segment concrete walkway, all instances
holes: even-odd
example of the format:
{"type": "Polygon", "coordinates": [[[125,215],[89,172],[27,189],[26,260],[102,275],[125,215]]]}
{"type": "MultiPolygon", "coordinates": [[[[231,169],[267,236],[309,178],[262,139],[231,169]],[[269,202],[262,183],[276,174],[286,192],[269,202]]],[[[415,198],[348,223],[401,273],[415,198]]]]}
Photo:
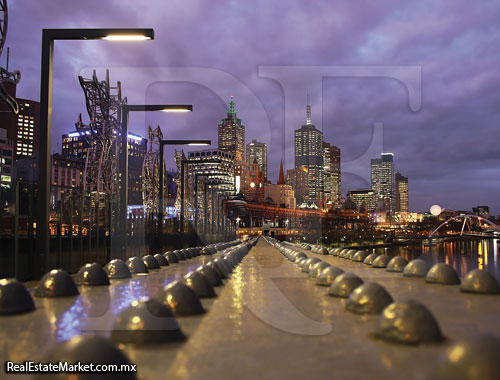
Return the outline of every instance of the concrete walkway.
{"type": "MultiPolygon", "coordinates": [[[[345,300],[327,296],[328,287],[320,287],[296,266],[261,239],[243,260],[223,287],[216,288],[219,297],[202,301],[207,313],[201,316],[177,318],[188,338],[186,342],[145,347],[121,346],[132,362],[138,364],[138,378],[152,380],[161,378],[176,379],[365,379],[425,379],[433,371],[438,355],[453,341],[482,331],[499,335],[500,297],[496,296],[469,295],[460,293],[457,286],[428,285],[421,279],[408,279],[399,274],[388,272],[331,256],[317,256],[325,261],[357,274],[366,281],[375,281],[386,287],[395,300],[416,299],[422,302],[433,312],[447,338],[443,343],[417,347],[388,344],[371,337],[379,317],[354,315],[344,310],[345,300]]],[[[0,361],[11,360],[17,362],[39,359],[51,343],[66,340],[77,334],[94,332],[108,337],[116,315],[134,300],[144,296],[154,296],[160,288],[214,257],[201,256],[153,272],[146,276],[136,276],[131,280],[113,281],[111,286],[82,288],[80,297],[54,300],[35,298],[37,309],[32,313],[0,318],[0,361]]],[[[25,375],[16,375],[16,379],[30,378],[25,375]]],[[[316,256],[309,251],[304,251],[309,257],[316,256]]]]}

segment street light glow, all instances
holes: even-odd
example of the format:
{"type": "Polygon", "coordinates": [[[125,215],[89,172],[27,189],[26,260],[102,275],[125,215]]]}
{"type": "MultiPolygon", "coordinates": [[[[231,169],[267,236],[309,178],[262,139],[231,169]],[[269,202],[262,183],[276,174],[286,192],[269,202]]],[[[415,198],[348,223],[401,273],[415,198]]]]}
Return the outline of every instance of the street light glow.
{"type": "Polygon", "coordinates": [[[186,108],[171,108],[167,109],[168,108],[160,110],[163,112],[175,112],[173,113],[182,112],[191,112],[191,110],[186,108]]]}
{"type": "Polygon", "coordinates": [[[112,35],[108,35],[102,38],[103,40],[116,41],[138,41],[149,40],[152,38],[151,37],[143,35],[120,34],[114,34],[112,35]]]}

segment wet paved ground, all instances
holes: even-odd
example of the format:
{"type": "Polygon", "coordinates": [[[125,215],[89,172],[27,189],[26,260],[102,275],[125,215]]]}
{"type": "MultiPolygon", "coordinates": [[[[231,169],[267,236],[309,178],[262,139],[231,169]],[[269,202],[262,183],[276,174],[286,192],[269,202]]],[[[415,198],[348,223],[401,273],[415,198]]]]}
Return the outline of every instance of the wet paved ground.
{"type": "MultiPolygon", "coordinates": [[[[358,275],[366,281],[376,281],[385,287],[396,301],[412,298],[424,303],[436,317],[447,340],[443,343],[416,347],[390,344],[371,338],[379,316],[359,316],[344,311],[345,300],[327,296],[328,287],[321,287],[261,238],[258,243],[243,260],[223,287],[217,287],[218,298],[202,301],[208,312],[201,316],[177,318],[188,338],[187,342],[137,348],[128,345],[122,347],[132,363],[138,364],[138,377],[142,379],[166,378],[171,379],[319,379],[328,378],[351,379],[371,378],[380,379],[425,379],[432,372],[439,354],[454,341],[482,332],[500,335],[500,296],[477,295],[460,293],[459,286],[427,285],[423,279],[413,279],[331,256],[320,256],[304,250],[309,257],[319,256],[322,260],[358,275]]],[[[107,287],[80,288],[81,296],[65,299],[35,299],[37,309],[33,313],[0,318],[0,361],[11,360],[18,362],[39,358],[51,342],[67,340],[77,333],[94,331],[107,337],[117,313],[133,301],[144,296],[154,296],[161,287],[214,257],[201,256],[154,272],[144,276],[136,276],[131,280],[117,280],[107,287]]],[[[30,378],[24,375],[16,375],[17,379],[30,378]]]]}

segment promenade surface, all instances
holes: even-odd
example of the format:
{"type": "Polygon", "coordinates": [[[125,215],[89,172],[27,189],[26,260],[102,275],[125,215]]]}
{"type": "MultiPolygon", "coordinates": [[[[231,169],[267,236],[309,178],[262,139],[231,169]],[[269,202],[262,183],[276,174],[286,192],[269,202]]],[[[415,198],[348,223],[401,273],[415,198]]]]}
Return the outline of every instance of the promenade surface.
{"type": "MultiPolygon", "coordinates": [[[[345,300],[327,296],[328,287],[315,286],[315,281],[261,238],[257,244],[236,268],[223,287],[217,287],[218,298],[201,300],[207,311],[205,315],[177,318],[188,339],[184,342],[141,347],[121,346],[131,361],[138,365],[138,379],[319,379],[331,378],[344,379],[426,379],[436,366],[438,356],[454,341],[482,332],[500,335],[500,304],[498,296],[476,295],[460,293],[458,286],[431,285],[420,279],[413,279],[331,256],[320,256],[304,250],[309,257],[316,256],[331,264],[358,275],[365,281],[375,281],[384,286],[396,301],[413,298],[425,304],[435,316],[447,338],[443,343],[419,346],[408,346],[385,343],[372,337],[379,316],[361,316],[344,311],[345,300]]],[[[177,279],[213,257],[201,256],[128,280],[114,280],[109,287],[79,287],[81,296],[64,299],[35,299],[36,311],[24,315],[0,317],[0,361],[37,360],[51,344],[69,339],[76,334],[98,333],[108,337],[117,314],[133,301],[145,296],[153,297],[164,285],[177,279]]],[[[31,378],[27,375],[15,375],[16,379],[31,378]]]]}

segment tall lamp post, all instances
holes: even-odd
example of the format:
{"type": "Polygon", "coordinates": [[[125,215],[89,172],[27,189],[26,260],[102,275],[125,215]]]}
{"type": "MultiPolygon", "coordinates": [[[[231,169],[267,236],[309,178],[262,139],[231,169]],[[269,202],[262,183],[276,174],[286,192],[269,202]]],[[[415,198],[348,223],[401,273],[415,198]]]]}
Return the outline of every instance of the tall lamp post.
{"type": "MultiPolygon", "coordinates": [[[[159,185],[159,230],[161,234],[163,231],[163,211],[164,207],[163,200],[164,188],[163,184],[164,180],[164,145],[179,145],[200,146],[204,146],[211,145],[211,140],[160,140],[160,162],[159,185]]],[[[183,216],[184,206],[183,207],[184,199],[184,164],[188,160],[182,160],[181,165],[181,187],[182,185],[181,194],[181,224],[182,222],[181,232],[183,232],[183,226],[184,220],[183,216]]]]}
{"type": "Polygon", "coordinates": [[[37,267],[41,269],[43,273],[48,265],[48,260],[50,247],[49,216],[50,203],[51,135],[52,97],[53,67],[54,40],[85,40],[138,41],[154,39],[154,29],[134,28],[129,29],[43,29],[42,36],[41,71],[40,104],[40,115],[39,132],[40,136],[39,153],[39,162],[37,226],[37,250],[38,256],[37,260],[41,261],[37,267]]]}
{"type": "Polygon", "coordinates": [[[172,112],[189,112],[193,109],[192,105],[132,105],[124,104],[122,107],[121,143],[122,147],[120,157],[121,186],[120,191],[120,234],[123,240],[122,241],[123,247],[126,247],[127,231],[127,219],[128,197],[128,138],[129,112],[151,112],[155,111],[172,112]]]}

